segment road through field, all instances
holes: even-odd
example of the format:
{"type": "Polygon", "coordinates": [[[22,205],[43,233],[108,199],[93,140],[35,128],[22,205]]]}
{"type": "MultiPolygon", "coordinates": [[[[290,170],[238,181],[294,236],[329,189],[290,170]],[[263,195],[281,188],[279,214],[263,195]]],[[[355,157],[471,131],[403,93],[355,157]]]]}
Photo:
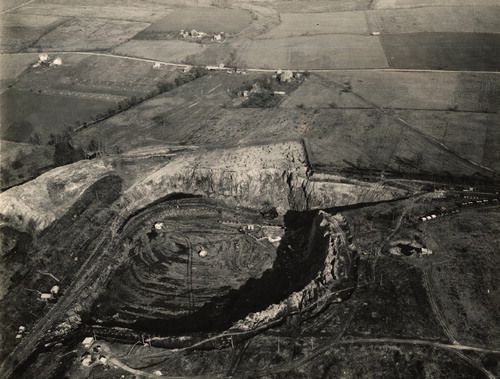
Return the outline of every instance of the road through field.
{"type": "MultiPolygon", "coordinates": [[[[422,69],[412,69],[376,68],[365,67],[367,68],[357,68],[347,69],[343,68],[321,69],[310,69],[282,68],[294,71],[305,71],[321,73],[322,72],[362,71],[383,72],[429,72],[440,73],[453,72],[479,74],[500,74],[500,71],[482,71],[460,70],[444,70],[422,69]]],[[[63,55],[67,54],[74,55],[104,56],[104,57],[137,61],[162,64],[166,66],[181,67],[191,66],[193,65],[175,63],[145,58],[127,56],[109,53],[88,52],[76,51],[51,51],[50,54],[57,55],[63,55]]],[[[250,68],[246,68],[242,71],[253,72],[270,72],[275,73],[276,69],[250,68]]],[[[21,53],[1,53],[0,56],[25,55],[31,54],[35,58],[39,53],[19,52],[21,53]]],[[[232,69],[236,69],[239,67],[233,67],[228,66],[218,70],[225,71],[232,69]]],[[[206,68],[206,65],[195,65],[194,67],[206,68]]]]}

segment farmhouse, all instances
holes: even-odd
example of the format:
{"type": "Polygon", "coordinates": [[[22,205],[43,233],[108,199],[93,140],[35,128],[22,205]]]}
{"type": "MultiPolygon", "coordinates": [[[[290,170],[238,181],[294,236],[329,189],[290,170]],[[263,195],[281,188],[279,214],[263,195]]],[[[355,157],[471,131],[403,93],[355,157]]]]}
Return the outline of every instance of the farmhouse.
{"type": "Polygon", "coordinates": [[[45,62],[48,61],[49,57],[48,58],[48,54],[43,53],[41,54],[40,54],[38,59],[40,63],[41,62],[45,62]]]}
{"type": "Polygon", "coordinates": [[[161,68],[161,63],[159,62],[155,62],[153,66],[153,68],[157,69],[161,68]]]}

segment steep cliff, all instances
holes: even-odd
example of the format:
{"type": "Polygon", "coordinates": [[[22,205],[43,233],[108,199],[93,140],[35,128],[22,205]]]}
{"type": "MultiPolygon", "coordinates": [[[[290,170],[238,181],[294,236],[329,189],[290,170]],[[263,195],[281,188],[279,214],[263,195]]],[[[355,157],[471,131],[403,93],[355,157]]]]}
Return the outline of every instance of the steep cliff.
{"type": "Polygon", "coordinates": [[[309,256],[317,255],[311,250],[316,249],[327,249],[325,258],[315,277],[301,290],[293,293],[278,304],[273,304],[261,312],[251,313],[245,318],[235,323],[231,329],[237,331],[248,331],[280,318],[299,311],[303,311],[314,306],[317,301],[321,299],[331,302],[340,302],[350,295],[355,285],[357,274],[357,268],[358,254],[354,245],[345,219],[339,214],[333,215],[320,211],[314,221],[309,240],[309,256]]]}

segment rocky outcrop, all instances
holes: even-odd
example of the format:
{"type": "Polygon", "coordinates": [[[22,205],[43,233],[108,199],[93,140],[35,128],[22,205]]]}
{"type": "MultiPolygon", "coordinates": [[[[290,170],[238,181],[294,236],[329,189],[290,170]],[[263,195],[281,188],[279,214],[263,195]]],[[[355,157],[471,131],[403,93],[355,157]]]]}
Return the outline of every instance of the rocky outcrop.
{"type": "Polygon", "coordinates": [[[314,222],[313,228],[310,238],[310,248],[321,246],[327,247],[327,253],[322,267],[314,278],[301,290],[293,293],[284,300],[277,304],[273,304],[263,311],[249,314],[246,318],[235,323],[230,331],[247,331],[258,328],[268,323],[314,306],[317,301],[322,298],[331,302],[341,302],[351,293],[356,280],[358,255],[345,220],[340,214],[333,215],[320,211],[314,222]]]}

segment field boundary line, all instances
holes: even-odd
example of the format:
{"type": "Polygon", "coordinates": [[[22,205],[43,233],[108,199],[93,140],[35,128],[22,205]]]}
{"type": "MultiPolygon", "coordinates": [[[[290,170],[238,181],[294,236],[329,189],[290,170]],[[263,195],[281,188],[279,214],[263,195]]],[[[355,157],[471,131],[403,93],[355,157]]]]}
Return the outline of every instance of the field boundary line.
{"type": "Polygon", "coordinates": [[[18,9],[23,7],[36,1],[37,0],[31,0],[27,2],[20,5],[0,12],[0,14],[2,14],[18,9]]]}

